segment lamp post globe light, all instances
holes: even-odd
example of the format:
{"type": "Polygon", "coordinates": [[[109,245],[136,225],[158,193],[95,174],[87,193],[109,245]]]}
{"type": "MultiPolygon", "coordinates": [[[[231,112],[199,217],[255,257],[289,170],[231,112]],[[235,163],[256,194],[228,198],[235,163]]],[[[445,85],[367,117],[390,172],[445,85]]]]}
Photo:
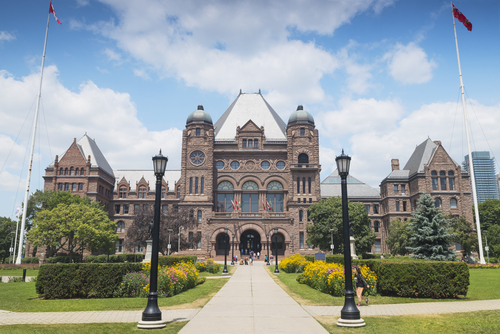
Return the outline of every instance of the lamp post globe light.
{"type": "Polygon", "coordinates": [[[276,262],[274,274],[280,274],[279,270],[278,257],[278,228],[276,227],[275,226],[274,230],[276,238],[275,244],[276,256],[276,262]]]}
{"type": "Polygon", "coordinates": [[[232,258],[231,265],[232,265],[236,264],[234,262],[234,241],[235,235],[233,232],[232,237],[232,258]]]}
{"type": "Polygon", "coordinates": [[[341,178],[342,213],[343,221],[344,260],[345,272],[345,301],[343,309],[341,311],[341,317],[337,323],[338,326],[347,327],[360,327],[365,326],[364,320],[360,317],[360,313],[355,304],[354,293],[352,283],[352,272],[351,261],[349,225],[347,190],[347,177],[349,172],[351,157],[345,155],[342,149],[342,155],[336,157],[338,172],[341,178]]]}
{"type": "Polygon", "coordinates": [[[224,228],[224,248],[224,268],[222,274],[222,275],[226,275],[228,274],[227,265],[227,246],[228,232],[228,228],[224,228]]]}
{"type": "Polygon", "coordinates": [[[330,229],[331,235],[331,246],[332,256],[334,253],[334,248],[333,235],[334,229],[330,229]]]}
{"type": "Polygon", "coordinates": [[[160,203],[161,199],[162,179],[164,175],[168,159],[162,155],[160,149],[160,153],[152,158],[156,178],[155,195],[154,218],[152,232],[152,240],[153,238],[152,248],[150,278],[150,291],[148,295],[148,302],[146,308],[142,314],[142,321],[139,321],[138,328],[146,329],[163,328],[167,325],[165,323],[161,318],[162,314],[158,306],[157,282],[158,278],[158,260],[159,238],[160,203]]]}
{"type": "Polygon", "coordinates": [[[170,255],[171,245],[171,234],[173,231],[172,229],[168,229],[169,236],[167,248],[167,253],[168,257],[170,255]]]}
{"type": "Polygon", "coordinates": [[[266,234],[267,246],[267,265],[270,265],[269,250],[269,241],[270,233],[268,233],[266,234]]]}

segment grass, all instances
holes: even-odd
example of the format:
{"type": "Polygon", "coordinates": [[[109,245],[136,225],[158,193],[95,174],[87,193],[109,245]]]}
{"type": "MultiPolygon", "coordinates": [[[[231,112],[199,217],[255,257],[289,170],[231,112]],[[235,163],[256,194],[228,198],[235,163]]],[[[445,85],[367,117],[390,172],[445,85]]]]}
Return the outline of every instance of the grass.
{"type": "MultiPolygon", "coordinates": [[[[143,329],[137,329],[137,323],[101,323],[99,324],[67,324],[45,325],[11,325],[1,326],[1,331],[7,333],[52,333],[84,334],[103,333],[127,333],[136,332],[145,333],[143,329]]],[[[163,329],[154,329],[155,333],[167,333],[172,334],[177,333],[184,327],[187,322],[174,322],[166,324],[168,325],[163,329]]]]}
{"type": "MultiPolygon", "coordinates": [[[[38,299],[35,289],[35,283],[6,283],[0,285],[0,310],[5,310],[19,312],[46,312],[63,311],[67,312],[80,311],[126,310],[143,310],[147,302],[146,298],[116,298],[94,299],[68,299],[48,300],[38,299]]],[[[203,307],[220,289],[227,281],[227,279],[212,279],[194,288],[169,298],[158,298],[158,304],[161,309],[175,309],[198,308],[203,307]]]]}
{"type": "MultiPolygon", "coordinates": [[[[14,270],[0,270],[0,276],[22,276],[23,274],[23,270],[21,269],[16,269],[14,270]]],[[[26,272],[26,276],[38,276],[38,270],[32,270],[28,269],[26,272]]]]}
{"type": "Polygon", "coordinates": [[[487,311],[469,312],[466,316],[462,313],[431,315],[401,316],[389,316],[363,317],[367,326],[360,328],[343,328],[336,325],[338,317],[326,316],[315,317],[329,333],[354,333],[358,334],[369,333],[450,333],[489,333],[500,332],[500,310],[493,311],[487,311]]]}
{"type": "MultiPolygon", "coordinates": [[[[379,296],[370,296],[370,304],[396,304],[409,303],[430,302],[449,301],[472,300],[481,300],[500,299],[500,270],[492,269],[473,269],[469,271],[470,273],[470,282],[469,291],[466,298],[454,299],[411,298],[401,297],[379,296]]],[[[344,297],[336,297],[323,293],[304,284],[299,284],[295,279],[301,274],[290,274],[280,271],[280,275],[274,275],[274,266],[268,266],[266,268],[275,281],[291,296],[299,303],[303,305],[332,306],[344,306],[344,297]]]]}

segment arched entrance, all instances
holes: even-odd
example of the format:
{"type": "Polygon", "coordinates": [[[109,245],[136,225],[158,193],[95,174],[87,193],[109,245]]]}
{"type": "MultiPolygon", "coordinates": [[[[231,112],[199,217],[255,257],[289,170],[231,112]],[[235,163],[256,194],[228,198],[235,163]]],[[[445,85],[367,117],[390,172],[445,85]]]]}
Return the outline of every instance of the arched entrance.
{"type": "Polygon", "coordinates": [[[227,255],[231,254],[231,246],[229,238],[229,234],[221,233],[220,232],[216,239],[216,255],[224,255],[224,251],[227,246],[227,255]]]}
{"type": "Polygon", "coordinates": [[[276,247],[277,245],[278,255],[284,255],[286,246],[285,241],[284,235],[281,233],[279,231],[277,235],[273,233],[271,236],[270,252],[274,255],[276,254],[276,247]],[[276,246],[276,242],[277,240],[277,244],[276,246]]]}
{"type": "Polygon", "coordinates": [[[248,255],[251,251],[256,252],[254,253],[261,252],[262,252],[262,247],[260,234],[256,231],[252,229],[250,229],[243,232],[240,237],[240,254],[248,255]]]}

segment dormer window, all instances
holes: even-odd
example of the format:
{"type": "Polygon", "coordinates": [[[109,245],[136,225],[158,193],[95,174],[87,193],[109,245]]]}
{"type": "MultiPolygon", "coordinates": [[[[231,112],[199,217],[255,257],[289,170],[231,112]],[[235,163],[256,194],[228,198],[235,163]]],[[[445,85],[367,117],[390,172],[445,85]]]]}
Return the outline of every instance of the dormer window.
{"type": "Polygon", "coordinates": [[[254,148],[258,148],[258,139],[254,139],[254,148]]]}
{"type": "Polygon", "coordinates": [[[119,198],[127,198],[127,188],[123,186],[119,188],[119,198]]]}
{"type": "Polygon", "coordinates": [[[200,128],[196,128],[196,136],[200,136],[201,134],[201,129],[200,128]]]}
{"type": "Polygon", "coordinates": [[[247,141],[248,140],[244,139],[242,141],[242,147],[245,148],[247,147],[247,141]]]}
{"type": "Polygon", "coordinates": [[[252,139],[248,139],[248,147],[251,148],[252,148],[253,144],[253,140],[252,139]]]}
{"type": "Polygon", "coordinates": [[[145,199],[146,197],[146,187],[142,186],[139,189],[138,198],[142,198],[145,199]]]}

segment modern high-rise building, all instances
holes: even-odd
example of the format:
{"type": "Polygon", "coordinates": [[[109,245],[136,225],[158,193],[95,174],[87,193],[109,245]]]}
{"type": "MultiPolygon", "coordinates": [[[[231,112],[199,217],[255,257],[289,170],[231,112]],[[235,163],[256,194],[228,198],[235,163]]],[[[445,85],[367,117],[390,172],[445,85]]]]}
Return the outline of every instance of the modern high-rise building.
{"type": "MultiPolygon", "coordinates": [[[[487,199],[499,199],[498,188],[495,169],[495,162],[493,157],[490,157],[490,153],[487,151],[476,151],[472,153],[472,157],[478,202],[481,203],[487,199]]],[[[469,154],[464,157],[463,167],[468,171],[469,169],[469,154]]]]}

